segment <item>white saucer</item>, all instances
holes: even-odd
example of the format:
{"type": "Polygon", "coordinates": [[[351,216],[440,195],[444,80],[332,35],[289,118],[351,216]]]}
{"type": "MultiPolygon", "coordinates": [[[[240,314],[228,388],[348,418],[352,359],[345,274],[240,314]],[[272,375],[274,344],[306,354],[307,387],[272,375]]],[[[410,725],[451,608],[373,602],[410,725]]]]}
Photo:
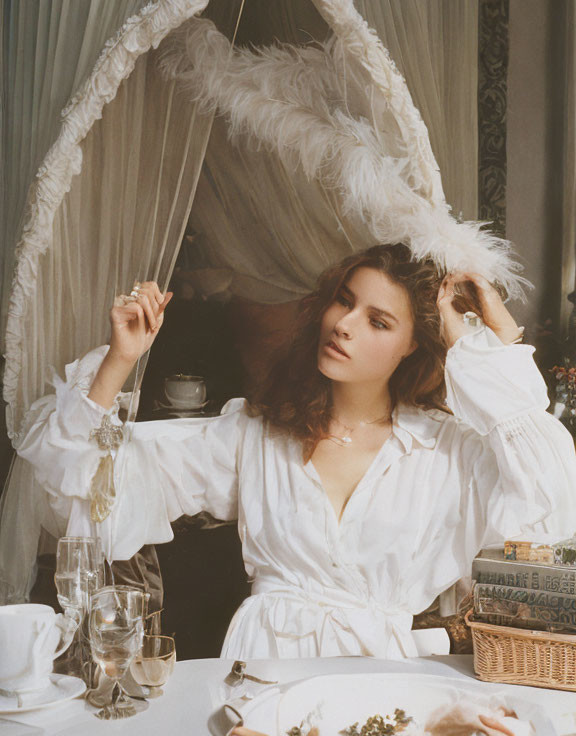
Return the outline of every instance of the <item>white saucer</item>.
{"type": "Polygon", "coordinates": [[[172,404],[166,404],[162,402],[158,401],[155,402],[155,411],[169,411],[173,413],[202,413],[202,410],[206,407],[209,402],[209,399],[201,404],[194,407],[190,407],[189,405],[179,406],[172,404]]]}
{"type": "Polygon", "coordinates": [[[12,697],[0,696],[0,714],[19,713],[27,712],[56,705],[79,696],[86,690],[86,684],[79,677],[53,673],[50,677],[50,685],[39,692],[22,695],[22,707],[18,707],[18,700],[16,696],[12,697]]]}

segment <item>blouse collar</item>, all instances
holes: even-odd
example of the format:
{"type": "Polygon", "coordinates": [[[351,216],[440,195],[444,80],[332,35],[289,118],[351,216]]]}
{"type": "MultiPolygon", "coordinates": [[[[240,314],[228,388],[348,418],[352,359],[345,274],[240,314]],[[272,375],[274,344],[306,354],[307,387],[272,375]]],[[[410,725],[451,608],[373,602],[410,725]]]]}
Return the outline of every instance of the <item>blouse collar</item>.
{"type": "Polygon", "coordinates": [[[393,412],[393,434],[401,441],[407,453],[411,452],[414,441],[423,447],[432,449],[436,446],[437,437],[445,419],[449,415],[439,410],[425,410],[406,404],[399,404],[393,412]]]}

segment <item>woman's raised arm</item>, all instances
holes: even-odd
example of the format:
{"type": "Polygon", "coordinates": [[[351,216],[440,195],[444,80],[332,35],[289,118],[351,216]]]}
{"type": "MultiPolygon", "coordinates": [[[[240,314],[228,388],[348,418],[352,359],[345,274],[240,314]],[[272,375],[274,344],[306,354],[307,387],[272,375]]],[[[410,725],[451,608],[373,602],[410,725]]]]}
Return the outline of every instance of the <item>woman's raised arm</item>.
{"type": "Polygon", "coordinates": [[[173,294],[169,292],[164,296],[155,282],[145,282],[136,289],[138,296],[131,297],[119,296],[110,312],[111,334],[110,349],[104,359],[91,387],[88,398],[106,409],[111,407],[136,362],[151,346],[163,323],[164,311],[173,294]]]}
{"type": "Polygon", "coordinates": [[[443,335],[448,349],[452,347],[459,338],[467,334],[468,330],[462,314],[455,307],[458,298],[455,293],[455,287],[460,283],[472,284],[482,319],[485,325],[489,327],[503,344],[510,344],[521,339],[523,332],[505,306],[498,292],[487,279],[477,273],[455,273],[447,275],[439,290],[437,304],[441,319],[443,335]]]}
{"type": "Polygon", "coordinates": [[[110,514],[101,521],[93,522],[91,511],[94,478],[105,453],[99,446],[98,433],[105,423],[120,430],[122,426],[117,413],[117,405],[127,399],[126,395],[117,396],[128,369],[152,343],[162,320],[163,307],[168,303],[170,295],[155,306],[141,302],[115,306],[112,311],[113,337],[111,346],[101,346],[65,367],[65,379],[54,377],[55,392],[39,399],[30,409],[28,430],[17,449],[19,454],[33,466],[36,481],[44,489],[49,504],[68,534],[82,536],[96,533],[105,541],[109,559],[127,559],[145,544],[165,542],[172,538],[171,522],[183,514],[193,515],[205,510],[217,518],[228,520],[237,518],[238,462],[244,438],[249,427],[259,430],[258,420],[248,415],[244,400],[238,399],[228,402],[220,416],[132,423],[124,427],[124,438],[117,450],[113,451],[115,496],[110,514]]]}

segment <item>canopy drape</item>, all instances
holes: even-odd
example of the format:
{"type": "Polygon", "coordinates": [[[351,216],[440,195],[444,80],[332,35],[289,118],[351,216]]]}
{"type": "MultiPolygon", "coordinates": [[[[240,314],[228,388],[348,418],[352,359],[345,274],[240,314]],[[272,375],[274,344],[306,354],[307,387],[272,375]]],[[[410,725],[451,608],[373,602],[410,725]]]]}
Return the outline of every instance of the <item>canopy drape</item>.
{"type": "Polygon", "coordinates": [[[446,199],[456,215],[462,214],[465,219],[477,218],[478,203],[477,170],[478,123],[477,106],[478,62],[478,0],[459,0],[455,2],[443,0],[377,0],[356,0],[357,8],[377,34],[405,78],[415,104],[427,126],[432,147],[441,172],[446,199]]]}
{"type": "MultiPolygon", "coordinates": [[[[187,220],[210,129],[211,116],[196,116],[195,107],[174,93],[174,86],[159,75],[155,52],[146,53],[159,45],[170,31],[207,4],[207,0],[154,3],[129,20],[102,53],[90,78],[81,86],[65,111],[62,127],[40,170],[28,200],[29,214],[18,249],[18,260],[11,294],[6,337],[7,353],[4,393],[8,406],[8,424],[15,446],[26,429],[25,413],[30,404],[49,389],[52,369],[56,371],[97,344],[106,342],[108,333],[107,312],[115,294],[131,289],[134,279],[149,277],[167,285],[187,220]]],[[[36,552],[41,526],[54,536],[65,534],[65,526],[47,505],[45,493],[37,486],[27,464],[18,457],[2,497],[2,533],[0,537],[0,594],[5,602],[25,599],[33,582],[36,552]]]]}
{"type": "Polygon", "coordinates": [[[20,2],[16,0],[5,0],[3,7],[2,30],[2,132],[0,145],[2,150],[0,213],[0,275],[0,329],[3,342],[5,322],[14,262],[15,246],[21,226],[27,192],[37,170],[48,150],[58,135],[61,124],[60,114],[68,100],[90,73],[105,44],[123,24],[126,19],[138,11],[149,0],[125,0],[121,3],[108,0],[53,0],[49,2],[20,2]]]}

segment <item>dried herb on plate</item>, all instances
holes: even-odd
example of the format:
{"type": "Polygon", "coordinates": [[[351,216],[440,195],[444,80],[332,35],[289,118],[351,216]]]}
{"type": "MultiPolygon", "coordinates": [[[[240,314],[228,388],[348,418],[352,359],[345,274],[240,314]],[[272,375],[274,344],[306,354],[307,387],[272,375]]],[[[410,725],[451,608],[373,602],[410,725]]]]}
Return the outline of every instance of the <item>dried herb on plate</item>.
{"type": "Polygon", "coordinates": [[[405,711],[400,709],[396,709],[392,718],[388,715],[384,717],[378,714],[368,719],[359,731],[358,722],[340,732],[344,736],[393,736],[396,734],[401,734],[414,719],[406,715],[405,711]]]}
{"type": "MultiPolygon", "coordinates": [[[[364,725],[359,729],[359,723],[357,722],[346,728],[339,733],[345,736],[393,736],[396,734],[401,734],[414,719],[406,715],[405,711],[401,709],[396,709],[394,713],[394,717],[387,716],[383,717],[378,714],[368,719],[364,725]]],[[[286,736],[319,736],[319,729],[316,727],[311,728],[306,734],[303,729],[304,723],[299,726],[295,726],[286,732],[286,736]]]]}

